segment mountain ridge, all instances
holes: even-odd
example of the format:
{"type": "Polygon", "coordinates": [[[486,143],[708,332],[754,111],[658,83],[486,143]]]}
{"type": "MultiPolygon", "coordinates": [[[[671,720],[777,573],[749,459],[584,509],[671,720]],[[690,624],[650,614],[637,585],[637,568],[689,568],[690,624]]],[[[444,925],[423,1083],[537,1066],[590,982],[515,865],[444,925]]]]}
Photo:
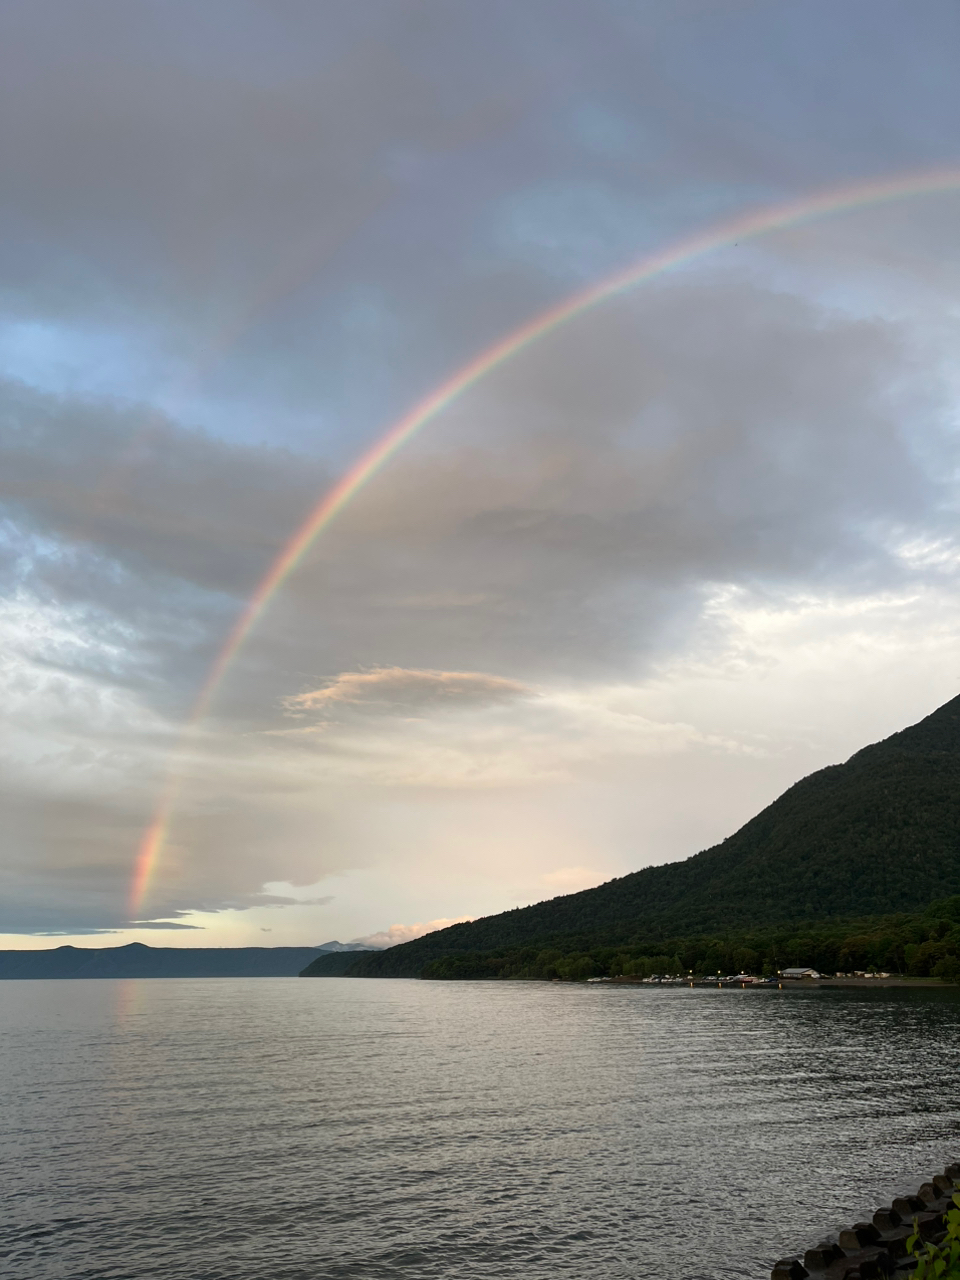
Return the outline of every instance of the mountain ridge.
{"type": "Polygon", "coordinates": [[[137,942],[109,948],[82,948],[67,944],[54,948],[0,951],[0,979],[196,978],[201,977],[294,977],[317,956],[326,956],[345,967],[357,956],[356,952],[325,952],[316,947],[178,948],[158,948],[137,942]]]}
{"type": "Polygon", "coordinates": [[[915,724],[858,750],[845,763],[828,766],[798,781],[725,840],[682,861],[645,868],[590,889],[453,926],[372,956],[359,957],[347,970],[349,976],[417,976],[427,963],[457,953],[553,944],[559,939],[584,938],[593,945],[811,921],[851,919],[919,910],[932,901],[960,893],[960,695],[915,724]]]}

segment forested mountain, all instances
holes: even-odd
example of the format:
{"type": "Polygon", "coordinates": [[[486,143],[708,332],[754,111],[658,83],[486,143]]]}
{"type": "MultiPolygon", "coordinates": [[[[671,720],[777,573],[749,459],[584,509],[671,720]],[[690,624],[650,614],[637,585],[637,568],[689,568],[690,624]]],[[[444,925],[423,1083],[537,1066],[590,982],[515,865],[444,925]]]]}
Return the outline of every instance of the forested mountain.
{"type": "Polygon", "coordinates": [[[859,751],[844,764],[827,767],[803,779],[722,843],[681,862],[641,870],[592,889],[451,927],[375,955],[359,957],[348,970],[351,976],[416,976],[428,965],[450,955],[555,946],[565,951],[690,936],[741,934],[751,929],[917,912],[933,901],[960,894],[960,696],[915,725],[859,751]]]}
{"type": "Polygon", "coordinates": [[[793,922],[789,924],[707,934],[640,940],[613,945],[595,944],[573,935],[563,937],[558,945],[498,948],[490,951],[449,953],[427,963],[420,972],[420,977],[445,979],[524,978],[575,980],[598,976],[636,975],[719,976],[744,972],[771,977],[788,965],[811,966],[824,973],[885,972],[892,975],[960,982],[960,895],[931,903],[924,911],[840,921],[793,922]]]}
{"type": "Polygon", "coordinates": [[[325,951],[314,959],[299,975],[303,977],[336,977],[345,976],[359,955],[378,954],[380,949],[368,948],[359,945],[347,947],[338,952],[325,951]]]}

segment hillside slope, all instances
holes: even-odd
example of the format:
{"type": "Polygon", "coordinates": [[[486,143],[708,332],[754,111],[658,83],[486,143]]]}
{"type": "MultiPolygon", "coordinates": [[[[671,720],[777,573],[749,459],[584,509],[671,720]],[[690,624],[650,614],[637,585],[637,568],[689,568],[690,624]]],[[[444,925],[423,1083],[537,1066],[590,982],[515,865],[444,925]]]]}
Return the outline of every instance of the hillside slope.
{"type": "Polygon", "coordinates": [[[317,956],[298,976],[305,977],[338,977],[345,976],[352,965],[356,962],[358,954],[363,955],[379,954],[379,949],[357,946],[337,952],[327,952],[317,956]]]}
{"type": "Polygon", "coordinates": [[[611,943],[790,923],[880,915],[914,910],[960,892],[960,696],[915,725],[859,751],[844,764],[828,767],[804,778],[725,841],[682,862],[641,870],[592,889],[452,927],[377,954],[360,958],[349,969],[351,976],[416,976],[426,963],[450,954],[544,944],[575,935],[593,943],[611,943]]]}

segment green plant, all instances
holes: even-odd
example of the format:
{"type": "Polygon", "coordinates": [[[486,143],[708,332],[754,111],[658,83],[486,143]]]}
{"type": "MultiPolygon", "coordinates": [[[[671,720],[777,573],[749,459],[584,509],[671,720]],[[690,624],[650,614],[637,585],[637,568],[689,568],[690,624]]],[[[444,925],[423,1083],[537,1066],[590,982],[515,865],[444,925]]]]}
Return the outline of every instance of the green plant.
{"type": "Polygon", "coordinates": [[[907,1250],[918,1259],[914,1274],[915,1280],[960,1280],[960,1193],[952,1198],[956,1208],[948,1210],[945,1216],[946,1226],[946,1238],[939,1246],[921,1241],[916,1220],[914,1222],[914,1233],[907,1239],[907,1250]]]}

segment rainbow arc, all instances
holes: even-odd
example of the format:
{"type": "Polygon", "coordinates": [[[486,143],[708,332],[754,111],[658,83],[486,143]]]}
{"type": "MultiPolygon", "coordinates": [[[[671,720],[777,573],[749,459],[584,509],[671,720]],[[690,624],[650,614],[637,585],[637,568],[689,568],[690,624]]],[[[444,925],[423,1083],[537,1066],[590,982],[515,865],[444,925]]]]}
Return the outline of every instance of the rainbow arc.
{"type": "MultiPolygon", "coordinates": [[[[563,325],[607,301],[725,247],[828,217],[895,201],[960,190],[960,169],[942,168],[848,184],[794,200],[744,212],[676,242],[579,291],[515,329],[468,362],[396,420],[321,499],[293,535],[255,589],[227,637],[194,704],[185,736],[203,719],[230,666],[276,592],[295,569],[313,543],[367,483],[416,434],[493,371],[563,325]]],[[[166,838],[181,784],[174,763],[135,860],[130,897],[131,915],[140,913],[166,838]]]]}

